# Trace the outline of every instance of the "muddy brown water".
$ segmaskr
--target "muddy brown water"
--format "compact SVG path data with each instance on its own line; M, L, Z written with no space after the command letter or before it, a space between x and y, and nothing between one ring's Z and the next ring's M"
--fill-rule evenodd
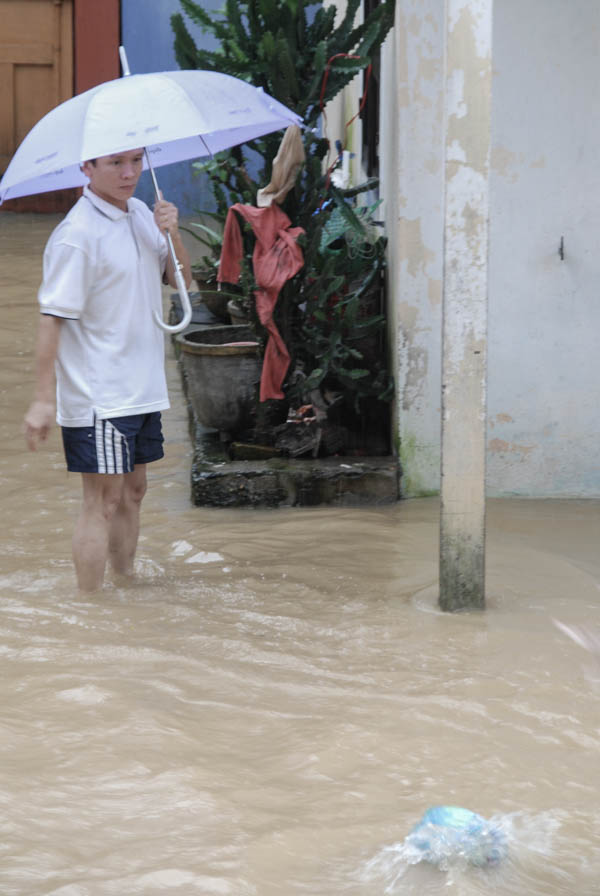
M75 591L70 556L71 529L79 498L79 478L65 474L58 434L35 456L25 452L20 423L31 393L33 344L42 248L54 219L0 214L2 329L0 472L3 522L0 604L0 678L2 693L0 748L0 893L4 896L105 896L223 894L227 896L374 896L385 893L526 896L589 896L600 893L600 666L553 625L552 618L600 631L599 502L490 500L488 518L487 612L447 616L435 609L439 503L429 498L376 509L202 510L189 502L190 447L176 369L169 356L172 408L165 416L167 458L151 470L135 584L127 588L110 583L101 594L83 599ZM509 855L495 868L408 866L400 844L425 808L442 803L465 806L496 820L508 837Z

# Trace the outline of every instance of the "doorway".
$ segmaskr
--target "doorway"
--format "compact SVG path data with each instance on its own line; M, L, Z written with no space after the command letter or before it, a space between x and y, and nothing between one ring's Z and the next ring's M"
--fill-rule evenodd
M0 21L2 25L0 40L0 176L4 173L16 148L36 122L51 109L73 95L73 0L0 0ZM1 211L64 211L73 204L72 190L9 201L2 205Z

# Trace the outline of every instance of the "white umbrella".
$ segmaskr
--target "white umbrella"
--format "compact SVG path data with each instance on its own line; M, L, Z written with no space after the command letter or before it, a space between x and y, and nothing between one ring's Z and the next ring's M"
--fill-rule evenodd
M262 90L237 78L217 72L193 70L130 75L123 50L121 56L126 77L104 83L66 101L51 111L38 122L21 143L0 182L0 204L7 199L87 184L87 179L79 167L86 160L142 147L146 148L144 168L150 168L157 196L159 187L151 168L212 154L294 124L301 124L301 118ZM187 326L191 317L191 308L179 264L174 257L178 287L184 308L184 319L174 327L169 327L158 318L158 323L166 330L177 332Z

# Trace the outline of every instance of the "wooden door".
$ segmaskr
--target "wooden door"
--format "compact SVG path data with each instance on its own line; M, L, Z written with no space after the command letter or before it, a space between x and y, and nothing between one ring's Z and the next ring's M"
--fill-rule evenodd
M5 171L16 148L34 124L48 111L73 95L73 15L72 0L0 0L0 175ZM73 199L71 190L5 202L0 210L60 211L71 206Z

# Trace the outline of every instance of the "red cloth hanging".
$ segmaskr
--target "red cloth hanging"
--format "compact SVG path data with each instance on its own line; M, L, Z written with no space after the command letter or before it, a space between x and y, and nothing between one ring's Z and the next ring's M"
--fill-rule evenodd
M283 398L282 386L290 361L290 356L273 319L274 309L282 286L301 269L304 263L303 254L296 241L299 235L305 232L301 227L290 227L291 221L276 203L262 208L240 204L231 205L226 218L219 269L217 278L219 282L238 283L240 276L240 262L243 252L243 242L237 213L249 223L256 238L253 254L253 270L257 288L255 292L256 307L259 320L269 333L263 364L260 386L260 401Z

